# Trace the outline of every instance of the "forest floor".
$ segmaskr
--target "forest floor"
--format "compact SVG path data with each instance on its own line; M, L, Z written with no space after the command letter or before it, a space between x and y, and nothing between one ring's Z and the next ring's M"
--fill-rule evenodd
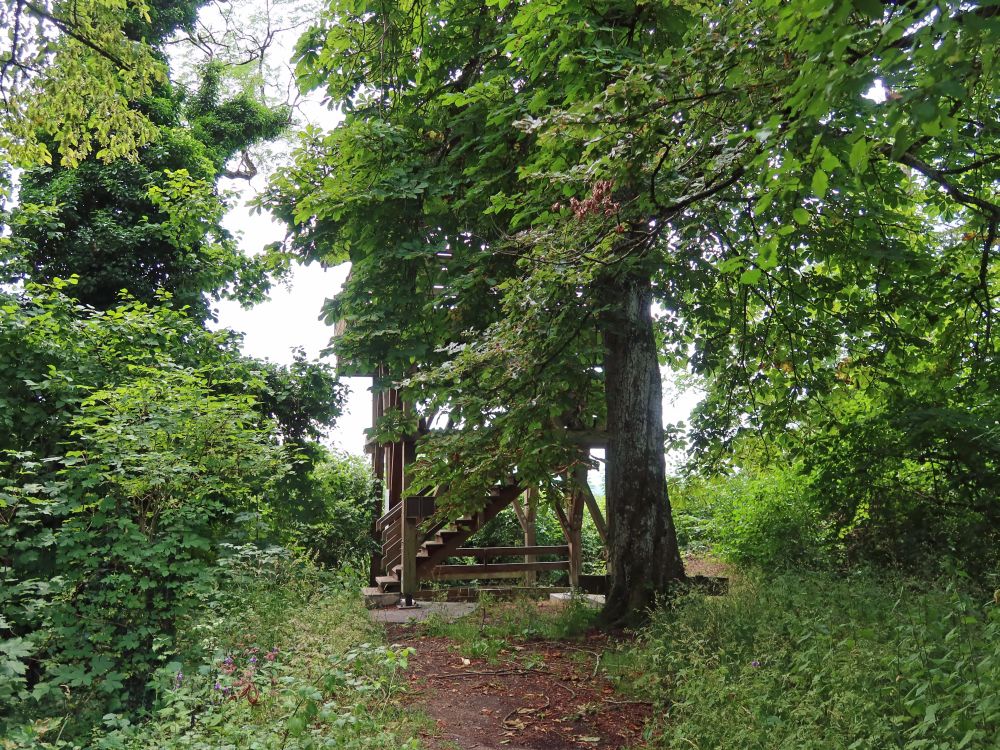
M435 634L423 623L387 625L389 642L413 648L408 671L409 686L404 702L427 718L429 729L422 733L423 744L431 750L563 750L571 748L598 748L605 750L642 746L642 732L652 712L652 704L622 693L600 666L605 655L622 647L624 638L590 629L566 640L509 634L503 637L489 627L504 616L502 606L487 608L468 616L450 635ZM558 616L559 602L511 604L522 609L538 607L537 616Z
M420 621L399 622L389 618L372 618L384 623L389 644L414 649L407 668L407 688L402 699L406 710L420 719L422 745L430 750L566 750L578 748L613 750L647 747L654 706L641 644L631 632L609 633L594 627L597 611L586 600L496 601L488 599L478 605L462 604L470 610L424 611ZM685 556L685 565L690 575L714 577L731 575L731 567L705 554Z

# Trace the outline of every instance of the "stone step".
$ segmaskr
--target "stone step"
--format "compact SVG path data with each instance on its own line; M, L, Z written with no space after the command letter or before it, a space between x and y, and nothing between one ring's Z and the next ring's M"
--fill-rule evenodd
M385 593L394 592L399 592L400 588L400 581L398 577L394 575L387 575L385 576L376 576L376 582L380 590Z

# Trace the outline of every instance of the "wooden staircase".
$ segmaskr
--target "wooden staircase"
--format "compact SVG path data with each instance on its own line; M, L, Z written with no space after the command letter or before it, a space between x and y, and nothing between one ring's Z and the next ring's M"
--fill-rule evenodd
M417 541L416 562L416 580L434 580L440 566L459 549L468 539L519 496L521 489L517 484L492 488L483 509L476 513L437 523L419 534ZM400 592L403 566L402 549L404 500L388 511L378 522L377 526L382 538L382 575L375 576L377 586L381 593Z

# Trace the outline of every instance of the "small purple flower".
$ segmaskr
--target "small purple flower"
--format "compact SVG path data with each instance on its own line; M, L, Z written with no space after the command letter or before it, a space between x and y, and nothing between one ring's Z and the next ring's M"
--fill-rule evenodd
M184 677L183 672L179 671L175 677L175 683L178 688L180 687L183 681Z
M214 685L214 689L217 691L221 691L223 689L221 683L217 681Z
M223 663L228 666L233 664L233 660L231 656L227 656L224 660Z
M248 660L248 663L253 664L255 664L257 662L257 658L255 656L251 656Z
M755 659L751 662L751 666L755 668L759 668L761 664L759 663L761 662Z

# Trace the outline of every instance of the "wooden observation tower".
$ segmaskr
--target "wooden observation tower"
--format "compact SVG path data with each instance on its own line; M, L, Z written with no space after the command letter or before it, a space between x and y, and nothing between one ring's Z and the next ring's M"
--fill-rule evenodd
M441 517L435 495L410 493L412 466L417 457L417 438L429 428L421 422L417 434L389 443L368 442L366 449L371 457L374 474L382 489L382 513L372 530L380 551L373 556L370 594L399 594L404 603L410 605L424 583L442 581L477 581L520 578L525 586L534 585L540 571L566 571L571 589L581 587L582 531L585 507L592 517L602 541L606 545L607 523L588 485L586 466L580 465L570 479L571 490L564 503L553 502L566 544L537 546L535 524L539 498L538 489L512 484L483 487L483 505L477 513L455 517ZM512 506L523 532L524 545L508 547L468 547L463 545L479 530L508 506ZM404 402L396 388L385 387L381 371L373 375L372 425L393 410L409 411L413 406ZM583 444L587 447L601 447L603 441L591 433Z

